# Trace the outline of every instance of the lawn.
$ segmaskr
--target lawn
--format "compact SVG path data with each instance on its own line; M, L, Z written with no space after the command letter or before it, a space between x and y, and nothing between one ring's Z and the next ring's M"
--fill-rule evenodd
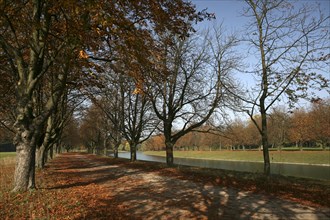
M262 151L174 151L174 157L189 158L209 159L218 160L229 160L252 161L263 161ZM296 163L319 164L326 164L330 165L330 151L270 151L270 158L271 162L279 162ZM148 155L165 156L165 151L145 151L144 154Z
M0 152L0 159L7 157L14 157L16 154L16 152Z

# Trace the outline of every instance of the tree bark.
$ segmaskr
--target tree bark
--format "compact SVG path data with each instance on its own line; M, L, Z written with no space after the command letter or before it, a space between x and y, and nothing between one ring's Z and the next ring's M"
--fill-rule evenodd
M137 160L136 154L137 150L136 148L137 144L134 142L129 143L130 145L130 158L131 162L133 162Z
M36 152L36 163L37 167L43 169L44 167L45 161L44 156L45 158L45 146L43 145L39 147Z
M50 159L53 159L54 149L53 145L50 147L49 154Z
M114 158L118 158L118 150L120 143L116 143L114 146Z
M267 123L266 114L262 114L262 143L263 149L264 167L264 174L267 176L271 175L270 174L270 161L268 145L268 140Z
M13 192L22 191L26 191L29 189L34 189L35 187L34 173L35 169L35 146L32 142L31 137L31 131L25 130L19 130L16 134L15 140L16 150L16 166L14 176L14 185Z
M166 162L169 167L173 166L174 164L173 148L173 145L175 145L171 142L170 141L166 141L165 143L166 147Z

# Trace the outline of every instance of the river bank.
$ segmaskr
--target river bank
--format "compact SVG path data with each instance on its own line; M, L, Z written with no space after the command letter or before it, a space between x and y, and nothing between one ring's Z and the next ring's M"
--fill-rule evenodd
M256 154L253 152L240 152L242 154L247 155L244 160L237 158L243 158L239 155L239 152L213 152L215 154L210 154L210 152L201 152L180 152L175 152L174 161L175 164L180 165L194 166L198 167L211 168L245 172L256 173L263 174L263 161L256 161L250 158L256 158ZM289 163L285 162L275 162L271 161L271 174L276 175L288 176L302 178L307 178L317 180L321 180L330 181L330 165L328 164ZM166 163L165 152L160 152L137 152L137 159L140 160ZM120 152L118 157L130 159L130 152ZM224 160L224 155L230 156L230 160L227 156ZM300 153L298 159L304 155ZM313 154L308 156L312 158ZM192 155L195 157L187 157ZM322 155L324 157L322 154L318 154L318 156ZM206 157L210 155L213 157Z

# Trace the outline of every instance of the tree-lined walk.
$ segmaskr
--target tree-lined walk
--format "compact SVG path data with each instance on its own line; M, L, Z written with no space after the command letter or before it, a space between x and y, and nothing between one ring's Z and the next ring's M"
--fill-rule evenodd
M1 81L5 85L11 82L15 89L14 106L15 122L13 130L15 134L14 142L17 154L17 164L15 172L14 191L23 191L35 188L35 156L37 150L41 150L40 156L45 156L44 149L49 142L53 114L63 116L65 112L57 111L62 100L68 105L67 97L72 98L83 87L99 84L99 79L94 77L102 68L96 61L101 60L105 61L115 70L123 63L129 64L135 63L129 67L127 75L140 80L144 74L137 69L143 64L145 69L150 69L154 58L151 53L157 50L154 38L167 32L172 32L184 38L191 30L191 21L203 19L203 14L196 14L192 4L180 0L176 1L137 1L115 2L103 1L91 2L61 1L51 2L39 0L23 2L17 2L1 1L1 28L0 39L2 63L5 67L0 73L9 77L11 81ZM63 118L61 123L55 125L56 133L61 134Z
M60 155L50 162L44 171L36 173L42 182L38 191L12 196L7 192L0 202L0 217L25 218L29 216L33 218L44 218L48 216L58 219L167 219L187 218L192 219L285 219L326 219L330 217L330 207L323 207L329 203L329 190L326 185L309 181L302 181L292 185L284 179L270 183L258 178L251 178L248 173L243 178L242 174L221 171L184 167L178 168L169 168L161 164L142 162L131 163L127 160L118 160L87 154L70 153ZM27 202L33 200L32 204Z
M167 166L175 165L173 150L189 136L196 140L199 136L195 132L210 133L224 137L232 141L231 145L244 145L252 140L258 142L264 158L264 174L270 176L270 159L268 151L272 141L283 144L289 139L301 146L308 141L325 148L329 145L329 120L322 122L321 117L328 114L329 101L308 95L308 88L327 91L330 79L325 75L330 60L328 23L330 18L317 4L295 6L291 1L244 0L243 14L249 23L242 36L228 33L221 24L204 32L196 29L197 25L206 20L213 20L217 17L206 9L198 11L192 2L182 0L90 1L61 0L57 1L34 0L28 1L5 1L0 2L0 92L4 94L0 99L0 129L7 131L2 137L16 146L16 165L13 186L13 192L23 192L37 188L35 173L36 167L44 168L47 160L64 149L68 151L74 147L94 153L107 155L110 148L117 158L119 145L127 145L131 152L131 162L135 161L137 148L154 134L166 150ZM288 128L284 126L289 118L284 112L279 111L274 106L284 99L290 108L284 111L290 111L299 98L307 98L314 103L311 113L295 111ZM251 122L245 127L238 122L230 123L231 115L247 113ZM252 74L255 83L248 87L240 85L238 78L243 74ZM241 133L250 133L250 139L241 137ZM306 121L313 124L312 129L307 130ZM250 56L254 59L244 59Z

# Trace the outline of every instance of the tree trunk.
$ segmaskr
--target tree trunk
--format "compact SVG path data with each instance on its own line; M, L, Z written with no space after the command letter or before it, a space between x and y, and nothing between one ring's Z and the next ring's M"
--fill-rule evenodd
M32 112L33 112L32 108L31 97L27 96L21 94L20 102L19 103L17 109L18 114L17 115L15 125L16 133L13 141L16 147L16 164L14 176L14 186L13 191L26 191L29 189L35 189L35 155L36 151L37 139L39 132L37 129L38 125L33 124L34 120Z
M60 154L61 152L61 146L62 145L58 144L56 146L56 154Z
M137 157L136 158L137 150L136 148L137 144L133 142L129 143L130 145L130 158L131 162L132 162L136 161Z
M169 167L173 166L174 164L173 148L173 145L175 145L171 142L170 141L166 141L165 143L166 147L166 162Z
M42 146L39 147L36 152L36 163L37 167L43 169L45 164L45 146L43 143Z
M103 153L106 157L107 155L107 141L106 137L104 137L103 146Z
M53 145L52 145L49 150L49 155L50 159L53 159L54 149Z
M118 149L120 144L116 143L114 147L114 158L118 158Z
M261 129L262 143L263 149L264 167L264 174L267 176L271 175L270 174L270 161L268 145L268 140L267 121L267 117L266 112L264 109L264 104L262 101L261 106L261 122L262 120Z
M20 139L21 140L16 143L15 142L16 148L16 166L14 176L14 187L13 191L15 192L20 191L26 191L29 189L34 189L35 187L35 177L34 173L35 169L35 145L31 144L31 142L28 137L29 132L25 130L25 131L16 133L15 141L16 140Z

